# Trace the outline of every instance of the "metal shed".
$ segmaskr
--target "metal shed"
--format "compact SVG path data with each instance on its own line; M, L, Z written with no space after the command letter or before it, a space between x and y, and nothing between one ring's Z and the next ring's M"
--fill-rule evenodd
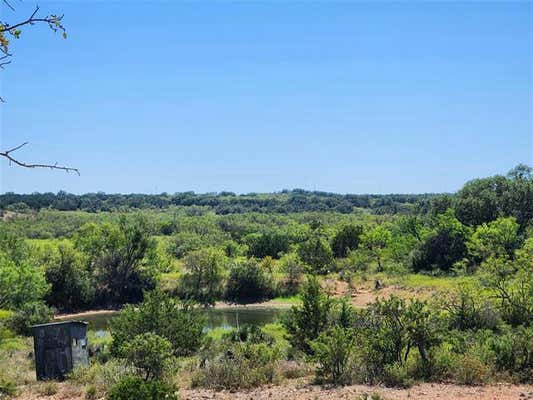
M42 380L58 378L62 378L78 365L88 365L88 353L87 322L77 321L60 322L43 324L32 326L34 339L34 346L36 374L38 380Z

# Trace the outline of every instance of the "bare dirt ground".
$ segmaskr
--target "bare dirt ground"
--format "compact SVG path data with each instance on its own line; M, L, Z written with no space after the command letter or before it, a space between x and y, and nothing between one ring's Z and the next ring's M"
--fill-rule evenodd
M339 388L322 387L309 384L309 380L301 379L288 381L279 386L265 386L251 390L246 390L234 392L197 389L180 389L180 400L187 400L280 400L357 400L364 398L364 394L371 395L376 393L380 395L383 400L427 400L431 399L454 400L533 400L533 385L510 385L506 384L481 386L463 386L447 384L420 384L407 389L396 389L373 386L356 385ZM17 398L27 400L81 400L85 398L83 390L73 387L68 384L58 384L58 392L52 395L39 394L35 391L26 391Z
M357 400L366 394L370 395L376 393L380 394L384 400L397 400L402 399L417 400L422 399L426 400L431 399L490 400L533 399L533 386L512 386L504 385L475 387L439 384L421 384L408 389L397 389L374 387L360 385L348 386L341 388L329 388L292 382L283 386L265 387L246 392L217 392L202 390L185 390L181 392L181 400L202 400L207 399L234 400L323 400L344 399Z

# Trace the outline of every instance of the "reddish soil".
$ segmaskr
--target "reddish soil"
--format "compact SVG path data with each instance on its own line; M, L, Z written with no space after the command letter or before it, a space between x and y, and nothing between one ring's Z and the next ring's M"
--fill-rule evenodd
M306 379L288 381L279 386L265 386L257 389L232 392L228 391L217 391L198 389L186 389L180 391L180 400L205 400L209 399L228 400L353 400L364 399L364 394L370 395L376 393L380 395L383 400L428 400L432 399L453 400L529 400L533 399L533 385L510 385L506 384L479 386L463 386L447 384L420 384L408 389L397 389L357 385L338 388L330 388L310 385ZM83 400L85 397L82 389L78 389L66 384L58 384L59 390L55 395L41 395L35 392L24 392L17 398L28 400Z

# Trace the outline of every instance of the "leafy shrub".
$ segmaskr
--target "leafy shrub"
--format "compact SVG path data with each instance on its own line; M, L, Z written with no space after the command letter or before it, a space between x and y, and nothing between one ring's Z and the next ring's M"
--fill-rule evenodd
M128 306L115 318L110 321L110 332L113 339L111 350L112 354L120 354L120 348L134 337L141 334L152 332L168 340L172 345L173 355L178 356L192 355L199 347L205 334L203 330L205 316L189 303L182 303L157 290L146 294L145 299L138 307Z
M328 328L331 316L331 311L333 307L333 301L324 291L321 287L319 281L314 277L310 277L303 287L301 295L302 304L297 306L293 306L284 319L283 323L289 335L289 340L292 345L298 349L311 355L312 351L309 342L318 338L320 334Z
M514 326L522 325L527 326L531 325L533 320L533 237L526 239L523 247L515 252L515 259L511 260L507 258L497 258L491 257L482 264L481 268L485 284L493 291L495 296L498 300L498 306L504 321Z
M356 326L361 350L362 363L365 368L363 380L370 382L382 380L387 368L394 364L404 366L413 349L422 365L419 370L430 372L433 361L433 350L440 342L441 322L437 315L431 310L426 302L415 300L408 302L393 296L388 299L378 300L366 309L361 311L356 322Z
M323 333L315 340L310 343L313 354L313 360L317 362L319 366L316 371L316 380L320 383L348 384L353 382L355 359L354 361L355 349L355 336L352 330L336 326Z
M138 373L142 374L145 380L156 380L161 378L170 358L172 357L172 345L168 340L150 332L134 336L130 342L124 343L120 351L121 355L129 361L137 369Z
M279 350L276 346L271 346L263 343L238 342L234 343L223 342L208 351L209 354L204 358L203 364L193 377L192 384L195 387L206 387L216 389L234 389L255 387L264 384L271 383L275 380L277 368L281 354Z
M103 364L92 360L89 366L77 366L69 375L69 380L75 382L80 385L93 385L97 387L98 392L106 392L115 385L122 379L133 374L135 370L128 364L120 359L114 359Z
M300 378L306 376L310 373L310 368L309 364L292 360L290 361L286 361L281 364L279 370L279 374L283 377L287 379L293 379Z
M222 336L222 340L226 340L232 342L238 342L261 343L265 343L269 345L274 345L274 338L266 334L262 329L255 325L249 325L245 324L236 329L231 330Z
M443 300L443 308L448 312L449 326L451 329L468 330L490 329L494 331L500 322L500 316L498 312L487 299L482 298L472 290L465 287L461 287L456 291Z
M225 296L228 301L243 304L263 301L274 297L274 285L272 279L260 267L257 262L251 259L245 260L236 260L231 268L227 283Z
M16 395L17 391L17 386L16 382L10 379L2 377L0 377L0 398L2 398L2 395L11 396L12 396Z
M407 388L413 386L413 380L410 376L410 372L408 369L406 364L394 363L385 366L384 372L382 376L382 380L385 385L391 387L396 387Z
M495 335L487 341L487 346L492 355L491 360L495 370L508 372L517 377L519 381L526 382L531 382L533 379L533 328L518 327L512 330L507 330L499 335Z
M470 353L467 353L462 355L458 355L453 366L453 377L457 383L465 385L474 385L486 383L490 375L490 369L477 357Z
M20 334L30 336L31 332L30 326L48 322L52 319L53 312L47 305L42 302L32 302L30 303L26 303L18 308L8 322L8 326L14 331Z
M88 400L96 400L98 393L96 386L92 385L91 385L87 387L85 393L85 399Z
M178 398L176 390L173 386L161 381L146 381L138 377L126 377L114 386L111 389L107 397L108 400L177 400Z

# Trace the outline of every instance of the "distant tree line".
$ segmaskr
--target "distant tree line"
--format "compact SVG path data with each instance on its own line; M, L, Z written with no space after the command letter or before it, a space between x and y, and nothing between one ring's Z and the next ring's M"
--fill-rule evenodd
M371 209L374 213L381 214L411 213L419 203L424 204L431 200L436 194L349 194L345 195L323 192L295 189L274 193L261 194L253 193L239 195L229 192L199 194L192 192L187 192L172 194L119 194L91 193L80 195L71 194L66 192L21 194L7 193L0 195L0 209L5 209L13 211L25 211L47 209L52 209L62 211L73 211L78 210L90 212L111 211L123 211L129 209L162 209L174 206L196 206L209 207L218 214L235 214L253 212L293 213L298 212L322 212L329 211L343 213L352 213L355 208Z

